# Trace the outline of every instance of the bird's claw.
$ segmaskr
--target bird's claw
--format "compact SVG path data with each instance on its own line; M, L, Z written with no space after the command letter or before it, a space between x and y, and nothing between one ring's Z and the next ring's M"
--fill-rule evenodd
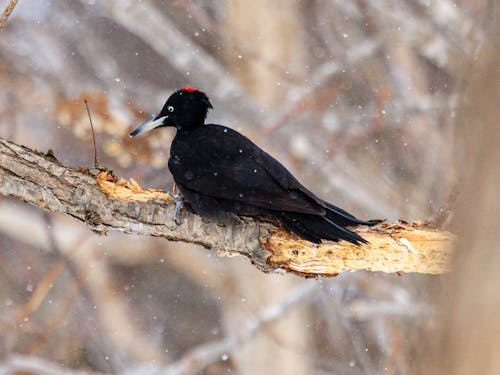
M179 190L176 194L169 191L168 196L172 199L176 206L175 209L174 217L174 221L176 225L180 225L181 224L179 216L180 216L180 212L183 207L183 197L181 192Z

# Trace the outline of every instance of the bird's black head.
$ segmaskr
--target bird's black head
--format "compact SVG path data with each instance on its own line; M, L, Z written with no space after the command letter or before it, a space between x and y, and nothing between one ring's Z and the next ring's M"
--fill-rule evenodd
M185 87L173 93L167 100L159 114L136 129L130 135L132 137L159 127L169 126L176 127L178 130L183 129L192 129L203 125L207 115L208 109L213 108L206 94L196 89Z

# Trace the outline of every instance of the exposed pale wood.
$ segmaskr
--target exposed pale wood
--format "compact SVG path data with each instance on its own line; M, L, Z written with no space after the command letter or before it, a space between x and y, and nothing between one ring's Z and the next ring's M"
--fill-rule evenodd
M448 232L431 228L418 223L382 223L368 230L359 229L354 230L368 240L369 244L359 246L344 242L338 243L325 243L320 246L316 246L307 241L293 238L281 231L271 235L264 245L272 254L268 259L268 264L274 267L278 267L307 276L316 275L327 275L332 276L345 271L361 270L380 271L391 273L400 272L412 272L438 274L445 272L448 268L450 249L454 236Z
M442 231L417 223L408 224L402 223L393 224L382 223L371 229L360 227L355 230L369 241L367 245L357 246L343 242L317 245L298 239L269 223L258 222L250 218L243 218L242 224L223 226L206 221L196 215L183 211L181 225L177 226L173 220L174 206L164 192L143 189L135 182L117 181L109 172L65 167L52 157L0 138L0 194L17 198L49 211L63 213L85 222L96 232L105 233L110 229L130 233L157 236L172 240L196 243L225 255L239 254L248 257L256 267L265 272L283 270L307 277L332 276L347 270L365 270L391 272L412 272L438 274L447 271L454 236L446 231Z

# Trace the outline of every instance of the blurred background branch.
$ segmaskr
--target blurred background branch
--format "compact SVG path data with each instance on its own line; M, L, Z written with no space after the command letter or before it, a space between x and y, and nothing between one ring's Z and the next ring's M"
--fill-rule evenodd
M1 30L4 26L7 20L13 11L15 7L17 4L18 0L9 0L9 2L7 6L4 11L0 17L0 28Z

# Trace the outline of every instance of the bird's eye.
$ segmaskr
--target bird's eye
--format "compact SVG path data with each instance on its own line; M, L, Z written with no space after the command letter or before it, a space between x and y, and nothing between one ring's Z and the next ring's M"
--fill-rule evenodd
M174 111L174 107L172 106L168 106L167 109L169 112L173 112Z

